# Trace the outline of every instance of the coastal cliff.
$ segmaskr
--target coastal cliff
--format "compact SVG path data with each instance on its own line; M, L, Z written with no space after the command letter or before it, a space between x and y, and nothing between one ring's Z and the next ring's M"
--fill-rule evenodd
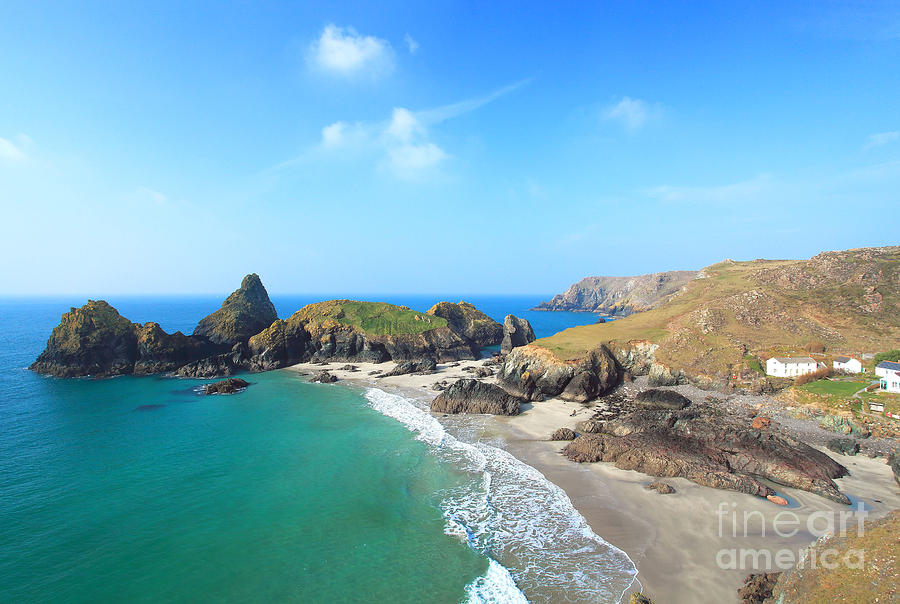
M607 323L571 328L535 342L563 359L579 359L601 343L620 352L616 355L634 366L634 375L649 373L656 384L673 384L688 379L708 383L724 383L730 375L747 373L753 359L767 358L773 350L799 350L813 342L830 350L875 351L892 348L900 336L900 246L822 252L809 260L758 260L739 262L729 260L707 267L680 290L655 308Z
M133 324L104 301L90 301L84 307L71 309L52 332L46 348L31 368L37 372L63 377L163 373L172 372L185 377L229 376L241 370L266 371L305 361L343 360L349 362L384 362L428 359L437 362L478 358L481 345L497 345L502 338L504 328L470 304L439 303L428 314L385 303L344 300L333 300L307 305L285 320L279 320L258 275L252 274L244 278L240 288L231 294L217 311L202 319L192 335L165 333L157 323Z
M587 277L569 287L564 293L556 295L549 301L540 303L534 310L558 311L580 311L593 312L608 316L625 316L654 308L665 301L698 275L698 271L670 271L630 277L613 277L597 276Z

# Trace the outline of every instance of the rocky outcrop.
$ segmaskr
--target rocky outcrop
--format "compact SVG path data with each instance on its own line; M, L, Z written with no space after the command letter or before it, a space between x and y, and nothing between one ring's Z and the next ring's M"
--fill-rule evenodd
M37 372L61 377L92 376L101 377L128 374L145 374L171 371L182 365L216 352L218 348L204 340L187 336L179 332L168 334L156 323L136 324L123 317L108 302L91 300L81 308L73 308L62 316L60 324L53 329L45 349L30 368Z
M244 390L250 385L249 382L239 378L230 378L214 383L205 385L203 389L204 394L208 395L219 394L233 394Z
M672 486L664 482L660 481L654 481L644 487L649 490L653 490L660 494L674 494L675 490Z
M566 400L581 402L587 402L608 391L618 383L619 373L615 361L605 346L598 347L582 359L575 361L562 361L551 352L538 346L531 345L516 348L507 355L498 375L499 382L509 391L528 400L539 400L558 396Z
M570 286L567 291L554 297L548 302L542 302L533 310L568 311L583 311L594 312L609 316L626 316L633 313L648 310L660 305L682 289L687 283L697 277L698 271L672 271L631 277L588 277Z
M501 345L501 352L506 353L514 348L527 345L535 340L535 335L533 329L528 321L510 314L505 316L503 327L503 333Z
M894 453L889 456L888 461L888 465L891 467L895 481L900 486L900 454Z
M771 573L756 573L748 575L742 587L737 590L742 604L763 604L769 597L770 599L781 572L773 572Z
M434 399L431 404L431 411L438 413L464 413L506 415L518 415L520 407L521 399L511 395L498 386L472 379L461 379L451 385Z
M635 410L605 422L597 421L595 428L600 432L581 435L562 451L569 459L579 462L607 461L622 469L634 470L658 477L685 477L701 485L737 491L763 497L774 494L773 490L758 479L764 478L776 483L808 491L844 504L850 500L839 491L833 480L847 474L846 468L823 453L776 430L756 431L734 417L723 414L716 406L696 403L684 410Z
M552 433L550 437L550 441L569 441L574 440L577 436L576 432L569 428L559 428Z
M412 374L416 374L423 375L433 373L436 369L437 364L431 357L414 361L404 361L399 363L392 369L379 375L380 378Z
M220 308L200 321L192 335L204 338L215 344L228 345L245 342L251 337L271 325L278 317L274 306L271 302L259 276L254 273L245 276L239 288L227 297Z
M427 314L444 318L447 322L449 327L479 348L489 346L499 345L503 338L503 326L492 319L473 305L464 301L453 303L444 301L436 304L428 310Z
M646 409L661 410L678 410L683 409L691 404L691 400L677 392L670 390L649 389L639 392L635 398L634 402L636 406Z
M329 372L324 370L316 373L310 380L311 382L322 383L333 383L338 381L338 378Z
M188 377L203 378L223 376L229 376L248 367L249 352L245 343L234 344L231 351L217 355L210 356L181 366L174 372L181 377Z

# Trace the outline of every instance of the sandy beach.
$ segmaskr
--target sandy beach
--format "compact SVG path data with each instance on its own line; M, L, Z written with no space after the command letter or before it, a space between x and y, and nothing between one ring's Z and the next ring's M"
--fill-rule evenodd
M656 603L738 602L737 590L749 573L792 568L801 550L832 526L855 526L860 500L867 518L875 518L900 507L900 492L884 459L839 456L826 452L850 469L850 476L835 481L854 502L852 509L808 492L774 486L791 504L785 508L758 497L701 486L682 478L663 479L677 491L665 496L644 487L655 479L642 473L621 470L607 463L577 464L559 454L565 443L546 440L554 429L574 426L593 412L581 404L554 399L525 405L519 416L477 416L482 438L502 438L508 451L562 488L598 535L628 554L639 570L633 591L641 591ZM471 377L470 368L481 366L484 360L440 364L434 374L378 378L369 372L391 370L395 364L354 363L358 371L340 369L344 363L294 365L291 369L309 374L326 369L344 383L394 392L427 403L439 393L430 387L436 382Z

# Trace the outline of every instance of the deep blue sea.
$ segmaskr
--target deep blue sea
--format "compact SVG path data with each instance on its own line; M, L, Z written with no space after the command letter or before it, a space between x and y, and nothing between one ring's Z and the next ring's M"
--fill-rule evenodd
M64 380L36 375L27 370L64 312L86 299L0 299L0 602L195 602L430 602L615 601L629 585L635 572L629 558L593 533L560 489L495 445L465 438L460 430L448 431L417 402L373 388L312 384L287 370L250 375L252 386L239 395L204 397L197 390L205 381L155 376ZM199 319L219 307L223 298L112 297L106 299L132 322L158 321L165 330L191 332ZM468 297L469 301L500 321L510 312L530 320L538 337L597 320L593 314L528 312L539 300L528 297ZM272 297L281 318L323 297ZM445 297L381 296L382 300L424 310Z

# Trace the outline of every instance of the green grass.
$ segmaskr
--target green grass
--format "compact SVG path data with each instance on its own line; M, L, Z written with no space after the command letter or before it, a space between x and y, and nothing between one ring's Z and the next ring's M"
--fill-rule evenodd
M437 328L446 327L448 323L445 319L382 302L353 301L349 300L334 300L307 305L299 311L291 318L321 322L329 320L354 327L370 335L411 335L423 333Z
M868 385L869 382L819 380L800 386L800 389L807 392L818 395L830 396L844 398L850 398L858 391Z
M759 374L765 376L766 374L765 370L762 365L759 359L752 355L745 355L744 360L746 361L749 368Z

